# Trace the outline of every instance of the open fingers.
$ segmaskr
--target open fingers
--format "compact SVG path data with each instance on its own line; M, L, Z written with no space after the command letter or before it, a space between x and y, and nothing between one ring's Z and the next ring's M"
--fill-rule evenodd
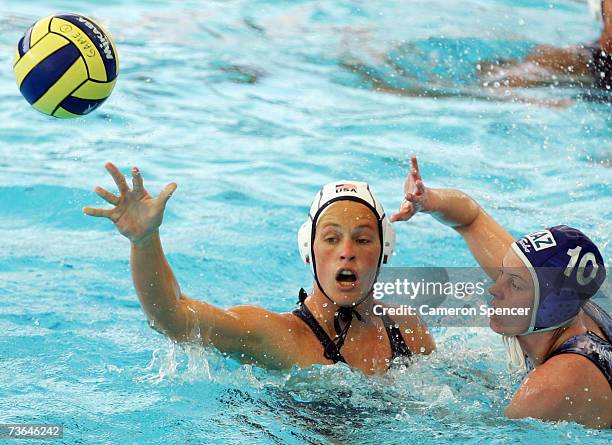
M115 165L110 162L105 164L106 170L110 173L114 180L118 188L121 195L127 194L129 192L129 188L127 184L125 176L123 175Z
M106 201L107 202L113 205L118 205L120 201L120 198L101 187L96 187L94 190L96 194Z
M167 202L170 198L176 189L177 188L177 184L173 182L173 183L168 184L160 193L158 197L158 198L164 206L165 206Z
M111 210L107 209L85 207L85 208L82 209L85 214L89 216L98 217L112 218L111 217Z
M144 189L142 176L139 170L137 167L133 167L132 170L132 175L133 191L141 193Z
M410 200L406 199L401 203L399 211L389 217L391 222L400 221L406 221L411 218L414 214L414 205Z

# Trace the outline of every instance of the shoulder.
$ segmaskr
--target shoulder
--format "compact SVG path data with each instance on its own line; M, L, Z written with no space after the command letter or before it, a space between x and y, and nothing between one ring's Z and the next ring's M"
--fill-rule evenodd
M531 417L546 420L560 420L577 421L583 424L597 403L594 399L610 390L608 382L598 368L586 358L575 354L563 354L552 358L533 370L522 383L506 411L506 416L513 418Z
M583 377L582 372L578 372L584 368L584 364L570 355L559 355L548 360L531 371L521 385L515 397L516 398L531 399L545 395L554 397L546 402L550 402L557 399L556 395L560 397L564 395L578 384Z
M227 313L239 320L243 331L253 335L261 342L271 342L282 345L299 345L305 339L315 338L309 326L292 312L273 312L256 305L237 305L228 309Z
M598 367L586 357L576 354L560 354L549 359L544 363L536 368L529 376L533 376L534 384L543 385L545 384L553 390L566 393L580 389L583 393L585 387L594 386L599 386L604 383L607 388L609 386L607 380Z
M280 333L279 329L285 328L286 332L291 332L291 328L295 323L296 318L292 313L288 312L281 313L271 311L260 306L254 305L241 304L231 307L226 311L228 315L236 320L245 328L251 327L254 331L265 334L271 331Z
M228 309L227 313L236 318L241 326L241 340L253 357L257 357L256 362L272 368L288 368L294 365L307 366L317 361L317 356L314 351L321 347L307 325L291 312L273 312L255 305L238 305Z

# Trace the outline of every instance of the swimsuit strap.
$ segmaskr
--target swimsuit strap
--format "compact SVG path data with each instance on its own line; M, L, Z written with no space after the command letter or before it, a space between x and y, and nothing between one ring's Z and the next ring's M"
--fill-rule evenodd
M606 378L612 389L612 344L606 341L591 331L587 331L586 333L580 334L570 338L552 353L548 358L563 354L574 354L582 356L586 358L596 365Z
M333 341L319 323L304 302L308 295L304 289L300 289L299 296L298 307L293 310L292 313L306 323L321 343L324 349L324 357L334 362L346 362L340 351L343 341L339 344ZM389 339L392 352L392 358L403 357L412 357L412 352L405 341L398 326L388 315L384 314L381 318L384 324ZM345 327L346 329L350 323L350 320Z
M397 324L386 314L383 314L381 317L385 326L386 331L389 338L393 356L393 359L400 357L412 357L412 352L406 343Z
M324 349L324 357L331 360L335 363L340 362L346 363L346 361L340 352L336 344L331 339L304 303L307 296L307 294L304 289L300 289L298 307L291 312L303 321L308 325L320 342Z
M608 341L608 342L612 343L612 317L603 309L599 306L593 302L589 300L583 305L582 309L586 314L590 316L600 329Z
M608 342L608 343L612 343L612 317L602 308L591 300L589 300L583 305L582 309L587 315L591 317L596 324L601 330ZM563 353L572 353L569 349L565 352L565 349L560 349L567 345L567 341L551 355L550 357ZM529 372L534 369L533 362L526 356L527 371ZM600 337L593 333L600 341ZM580 352L579 355L583 355Z

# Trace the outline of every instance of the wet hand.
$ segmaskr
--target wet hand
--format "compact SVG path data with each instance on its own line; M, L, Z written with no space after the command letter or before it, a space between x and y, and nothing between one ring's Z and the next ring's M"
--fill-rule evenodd
M425 186L420 175L418 164L416 156L411 156L411 169L406 178L404 190L404 199L398 212L390 216L390 222L401 221L407 221L418 212L426 208L426 204L428 196L428 190Z
M132 190L128 185L125 177L114 164L109 162L104 166L114 179L119 191L119 197L101 187L95 187L95 193L114 207L110 209L95 208L87 207L83 208L83 212L90 216L108 218L115 224L120 233L135 243L141 242L157 231L163 220L163 212L168 201L177 187L176 183L169 183L155 199L144 189L142 176L136 167L132 167Z

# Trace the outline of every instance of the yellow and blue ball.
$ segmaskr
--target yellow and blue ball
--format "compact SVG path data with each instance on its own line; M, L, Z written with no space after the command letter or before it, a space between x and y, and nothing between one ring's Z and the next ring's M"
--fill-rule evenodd
M60 118L72 118L87 114L101 105L110 95L116 82L118 73L118 57L116 49L111 39L101 26L89 18L81 15L65 13L53 15L40 20L30 27L19 41L15 54L13 68L18 87L25 98L34 108L43 113Z

